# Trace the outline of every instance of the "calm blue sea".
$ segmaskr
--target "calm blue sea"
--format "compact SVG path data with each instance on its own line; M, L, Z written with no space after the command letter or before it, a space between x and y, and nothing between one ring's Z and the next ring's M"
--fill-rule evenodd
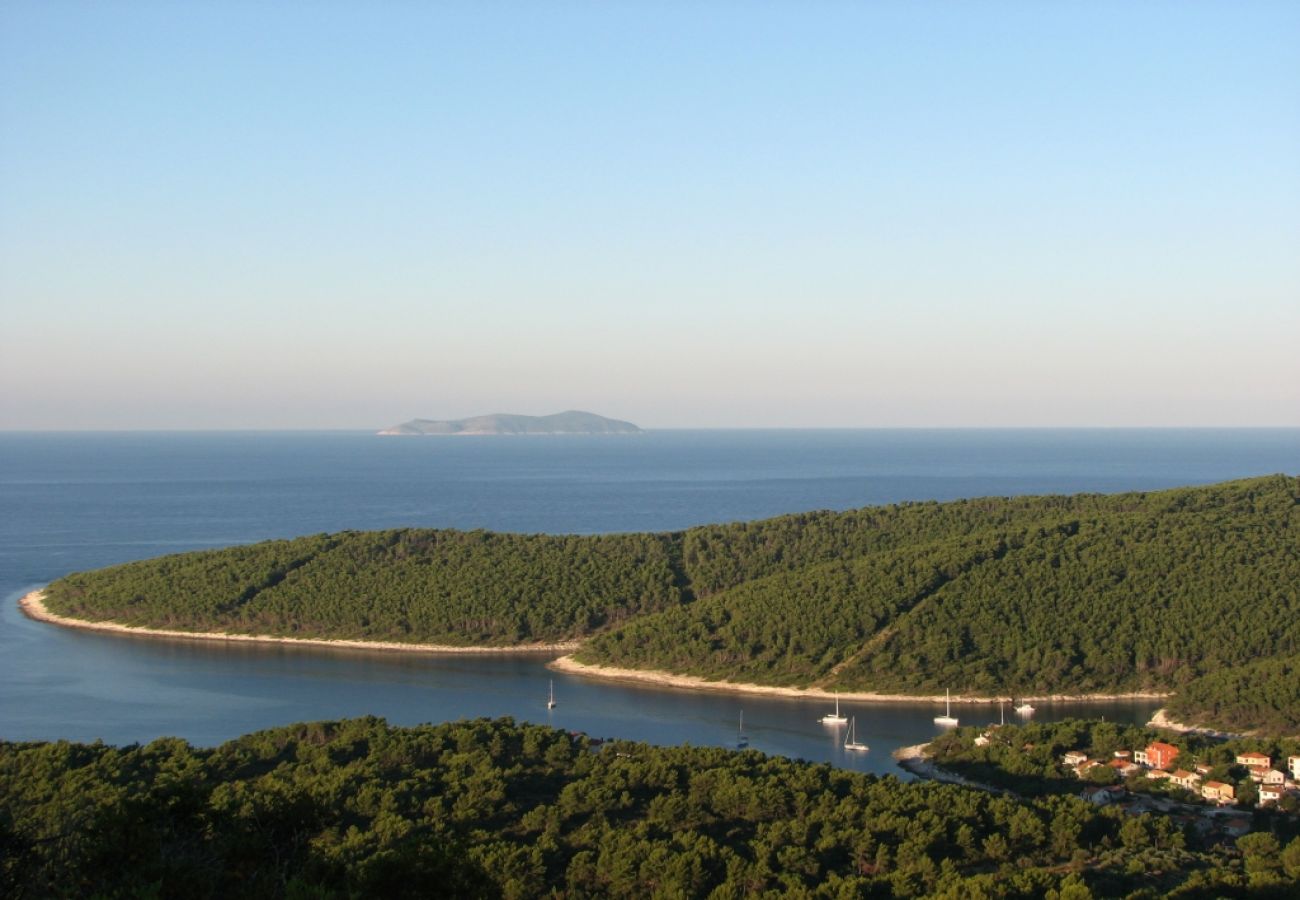
M572 437L380 437L367 433L0 433L0 738L141 741L168 733L211 744L255 728L304 719L375 713L403 723L503 713L613 735L672 742L727 743L742 704L754 748L888 771L887 748L928 736L931 708L892 707L858 711L874 751L865 758L844 759L832 737L810 726L819 710L798 702L659 691L557 678L561 707L548 717L544 703L548 674L539 659L475 660L150 641L79 633L31 622L16 612L16 599L27 590L71 571L185 550L327 531L415 526L582 533L671 529L820 508L841 509L896 501L1057 492L1146 490L1279 472L1300 473L1300 430L953 430L663 431L636 436ZM1151 705L1131 704L1109 710L1117 718L1144 718Z

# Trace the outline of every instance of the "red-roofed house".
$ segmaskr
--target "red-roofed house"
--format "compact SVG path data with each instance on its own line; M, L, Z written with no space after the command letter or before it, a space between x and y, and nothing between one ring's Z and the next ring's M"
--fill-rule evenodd
M1148 765L1153 768L1162 769L1167 769L1180 752L1177 747L1163 742L1152 742L1145 750Z
M1126 777L1142 770L1142 767L1126 759L1113 759L1106 763L1107 766L1116 770L1121 777Z
M1243 753L1236 756L1236 764L1248 767L1256 767L1271 768L1271 757L1258 753Z

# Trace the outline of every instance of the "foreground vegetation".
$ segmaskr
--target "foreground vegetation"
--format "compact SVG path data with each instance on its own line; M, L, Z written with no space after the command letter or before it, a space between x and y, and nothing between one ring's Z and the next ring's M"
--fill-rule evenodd
M173 739L119 749L98 744L0 744L0 894L18 897L223 897L607 896L1028 897L1292 897L1300 884L1300 840L1265 832L1214 845L1158 816L1128 816L1063 795L1027 801L939 784L900 782L749 752L615 742L595 749L586 738L539 726L487 720L397 729L373 719L289 726L244 737L214 749L198 749Z
M1300 479L1274 476L1213 486L1140 494L968 500L792 515L759 522L694 528L680 533L587 537L506 535L419 530L329 535L169 557L68 576L49 586L47 604L60 614L159 627L317 637L492 645L585 638L580 661L767 684L906 693L1035 694L1186 690L1173 710L1198 721L1300 734L1300 657Z

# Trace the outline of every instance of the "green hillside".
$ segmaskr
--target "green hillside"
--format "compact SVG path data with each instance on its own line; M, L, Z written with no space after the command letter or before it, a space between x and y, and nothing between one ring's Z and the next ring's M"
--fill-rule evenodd
M1260 660L1300 656L1300 480L1280 475L1218 485L1141 494L967 500L792 515L758 522L700 527L677 533L574 537L417 530L328 535L168 557L69 576L50 585L48 604L57 612L88 618L200 630L490 645L586 638L579 660L775 685L805 685L892 692L1075 693L1173 689Z
M55 612L79 617L186 630L473 645L492 645L571 639L632 616L682 602L672 539L657 535L621 535L594 537L538 536L408 529L380 532L350 532L176 555L67 576L48 587L46 604Z
M846 897L1017 898L1293 896L1300 874L1300 841L1291 818L1260 819L1256 832L1226 847L1167 816L1128 816L1069 796L1024 800L935 783L906 783L758 753L616 742L597 749L584 737L541 726L484 720L407 728L363 719L294 725L243 737L211 750L172 738L121 748L71 743L0 744L0 895L8 897L345 898L486 897Z
M929 693L948 687L976 693L1080 692L1174 688L1207 672L1300 650L1300 510L1296 480L1279 476L1211 487L1060 502L959 503L933 506L930 527L897 541L886 523L876 543L885 549L755 578L696 602L632 621L591 641L579 654L584 661L654 668L761 683L816 684L851 689ZM904 507L896 516L910 525L915 511ZM922 544L924 537L946 532L947 537Z

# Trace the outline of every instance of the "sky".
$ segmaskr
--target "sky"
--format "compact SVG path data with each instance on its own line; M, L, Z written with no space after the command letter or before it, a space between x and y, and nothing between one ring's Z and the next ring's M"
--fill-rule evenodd
M651 427L1299 426L1300 414L1300 2L1218 2L503 3L0 2L0 429L378 428L408 419L585 409Z

